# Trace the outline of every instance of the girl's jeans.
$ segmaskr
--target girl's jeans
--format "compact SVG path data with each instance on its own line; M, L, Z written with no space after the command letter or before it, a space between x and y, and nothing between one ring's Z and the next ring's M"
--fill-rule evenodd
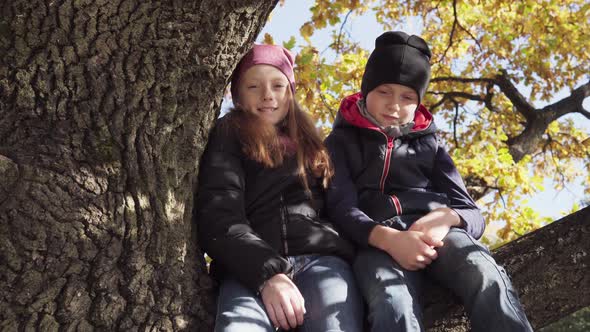
M362 299L355 283L354 278L350 265L340 258L333 256L304 255L287 257L293 267L294 275L293 280L304 298L306 311L303 325L296 330L303 332L312 332L362 331L363 317L363 308ZM232 278L227 278L221 282L218 303L215 332L274 332L275 330L266 312L261 298Z

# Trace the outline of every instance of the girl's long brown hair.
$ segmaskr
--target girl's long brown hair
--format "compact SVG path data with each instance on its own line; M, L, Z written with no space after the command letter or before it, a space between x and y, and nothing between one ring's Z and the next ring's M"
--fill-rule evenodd
M287 136L294 147L298 165L297 172L305 188L309 192L309 185L307 177L307 169L314 177L322 179L322 187L327 188L330 179L334 173L330 158L317 129L311 119L301 108L292 97L288 112L284 120L276 126L268 123L238 106L231 111L229 122L230 127L235 128L242 143L242 149L248 157L259 162L268 167L272 168L280 166L289 150L281 140L280 135Z

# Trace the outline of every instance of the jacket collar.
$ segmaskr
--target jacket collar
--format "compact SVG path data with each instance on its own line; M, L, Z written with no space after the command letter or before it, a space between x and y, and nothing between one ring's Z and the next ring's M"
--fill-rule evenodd
M333 126L335 128L351 126L373 130L384 133L381 129L362 115L357 104L360 99L362 99L362 94L359 92L344 98L341 103L339 111ZM414 120L414 125L408 135L411 136L420 136L435 132L436 131L436 127L434 123L432 114L427 109L424 105L420 104L415 113Z

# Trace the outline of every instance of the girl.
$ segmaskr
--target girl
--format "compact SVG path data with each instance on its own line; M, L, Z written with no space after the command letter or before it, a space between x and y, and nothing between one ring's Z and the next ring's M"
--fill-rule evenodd
M354 278L348 263L344 259L353 258L353 248L321 217L324 191L333 172L329 157L313 123L294 101L295 84L292 57L288 50L275 45L254 45L237 66L233 74L231 88L235 109L218 121L210 136L201 164L196 210L200 246L212 258L211 273L220 284L215 331L274 331L274 326L286 330L294 328L304 331L360 331L362 324L362 301L354 283Z

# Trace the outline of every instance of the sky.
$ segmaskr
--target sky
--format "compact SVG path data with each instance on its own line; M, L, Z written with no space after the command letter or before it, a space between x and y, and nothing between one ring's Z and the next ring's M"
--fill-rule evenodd
M299 37L299 29L303 23L310 19L311 15L309 10L315 1L309 0L286 0L284 6L278 5L273 11L269 20L258 37L257 42L261 44L265 33L271 34L278 45L294 36L298 39L296 45L304 45L303 40ZM529 205L537 209L541 215L557 219L565 215L571 208L574 202L579 202L584 198L583 187L581 183L571 185L560 192L553 191L551 182L547 180L544 184L545 191L530 200ZM345 27L353 40L358 41L363 48L369 50L373 50L375 38L383 32L383 28L379 25L368 11L365 15L358 17L350 16ZM320 52L327 48L331 40L329 30L325 29L315 32L312 41ZM398 28L410 34L420 34L422 30L421 22L410 21ZM590 134L590 121L578 114L573 116L577 122L584 123ZM584 105L585 109L590 109L590 98L586 98ZM556 100L563 98L568 91L556 95ZM227 108L230 104L224 102L223 108ZM296 46L293 51L297 52L299 48ZM534 105L540 108L544 105ZM526 87L522 91L526 93Z

